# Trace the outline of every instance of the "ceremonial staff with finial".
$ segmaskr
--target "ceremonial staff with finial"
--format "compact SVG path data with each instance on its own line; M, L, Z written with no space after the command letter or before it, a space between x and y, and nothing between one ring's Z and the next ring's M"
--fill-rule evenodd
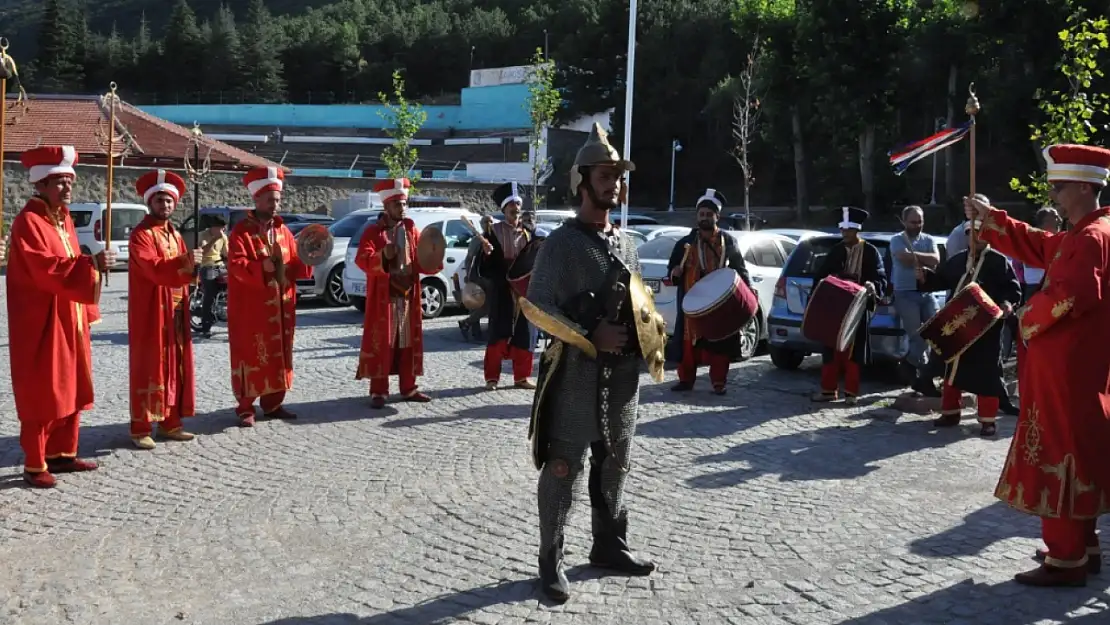
M965 106L965 111L969 116L970 129L969 133L970 197L974 197L976 193L976 116L981 110L980 104L975 92L975 85L973 81L968 88L969 96ZM978 253L976 246L977 238L976 225L973 221L970 231L968 263L967 268L969 275L973 271ZM974 282L974 275L969 279Z
M190 134L191 158L188 149L184 157L184 166L188 179L193 183L194 237L194 247L200 247L200 186L210 173L211 167L210 155L212 150L211 145L202 162L200 156L200 148L204 140L204 135L198 122L195 121Z
M117 93L117 85L113 80L110 84L110 90L101 98L103 107L108 110L108 130L100 138L103 151L107 158L106 184L107 188L104 216L104 242L105 250L111 250L112 224L112 203L114 192L114 160L123 154L123 137L116 137L116 111L119 100ZM104 285L109 285L109 273L106 269L103 274Z
M5 134L7 121L7 83L10 78L19 79L15 61L7 52L10 42L4 37L0 37L0 239L3 239L4 227L4 177L3 164L5 145ZM25 94L22 86L20 83L17 103L23 103Z

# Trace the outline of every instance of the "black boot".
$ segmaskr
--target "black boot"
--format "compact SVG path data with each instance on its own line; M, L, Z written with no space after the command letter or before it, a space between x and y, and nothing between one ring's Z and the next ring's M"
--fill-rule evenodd
M558 603L565 603L569 598L569 582L565 574L563 564L564 560L563 545L563 540L559 539L558 543L539 557L539 573L541 589L546 597Z
M627 513L623 513L617 520L611 519L604 509L593 508L593 546L590 553L589 559L592 566L634 576L649 576L656 568L654 563L640 559L632 554L627 544Z

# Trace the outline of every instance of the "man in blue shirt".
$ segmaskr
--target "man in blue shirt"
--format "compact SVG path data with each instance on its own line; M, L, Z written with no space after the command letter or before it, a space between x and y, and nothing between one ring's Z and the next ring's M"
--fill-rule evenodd
M918 267L933 269L939 264L940 258L935 240L923 233L924 217L923 210L918 206L907 206L902 213L902 220L905 230L892 238L890 244L890 252L893 263L891 270L891 283L893 294L893 304L907 334L910 345L904 361L916 370L915 379L911 386L913 390L928 396L939 397L940 393L933 381L933 375L928 366L929 349L918 331L921 325L936 314L936 304L931 294L919 292L914 269Z

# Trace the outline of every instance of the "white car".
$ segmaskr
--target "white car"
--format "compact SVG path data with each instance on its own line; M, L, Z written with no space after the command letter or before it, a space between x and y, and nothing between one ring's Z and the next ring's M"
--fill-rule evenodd
M767 318L773 302L775 285L789 256L797 246L796 242L785 236L758 231L725 231L733 238L743 255L760 307L759 313L750 325L745 329L742 343L741 358L746 359L753 355L759 343L767 339ZM669 279L667 265L675 244L689 232L688 227L682 235L670 234L661 235L638 248L644 283L653 290L657 309L666 320L668 334L673 334L677 315L677 288Z
M439 229L447 242L443 270L438 274L421 277L423 318L430 319L440 316L449 303L448 295L453 293L453 278L459 272L460 284L465 283L465 276L458 271L464 263L474 231L464 223L464 218L475 228L479 227L481 215L459 208L425 208L406 209L406 217L412 220L419 232L429 227ZM363 230L374 222L368 220L347 243L342 277L343 287L351 304L361 312L366 310L366 274L354 263Z
M798 242L817 236L824 236L830 233L815 230L786 228L761 229L760 232L782 235Z
M651 224L647 225L634 225L629 227L629 232L635 232L643 236L646 241L650 241L661 236L676 236L680 238L690 233L692 227L688 226L680 226L657 224Z
M328 229L334 240L332 252L327 260L314 268L313 277L297 281L296 286L299 296L321 296L329 306L347 306L351 303L344 285L344 272L347 262L347 249L352 237L360 233L363 227L377 218L381 214L381 209L360 209L350 213L329 225Z
M69 205L81 252L85 254L95 255L105 249L104 236L104 222L106 203L77 203ZM129 259L128 242L131 232L149 212L145 205L122 203L113 203L111 211L111 246L117 255L117 267L126 267Z

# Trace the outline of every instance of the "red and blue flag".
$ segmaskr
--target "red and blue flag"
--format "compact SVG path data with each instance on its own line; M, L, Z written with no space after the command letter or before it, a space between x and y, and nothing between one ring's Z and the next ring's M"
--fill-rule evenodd
M911 165L958 142L968 135L973 123L969 121L959 126L944 129L929 137L901 146L888 152L890 163L896 175L900 175Z

